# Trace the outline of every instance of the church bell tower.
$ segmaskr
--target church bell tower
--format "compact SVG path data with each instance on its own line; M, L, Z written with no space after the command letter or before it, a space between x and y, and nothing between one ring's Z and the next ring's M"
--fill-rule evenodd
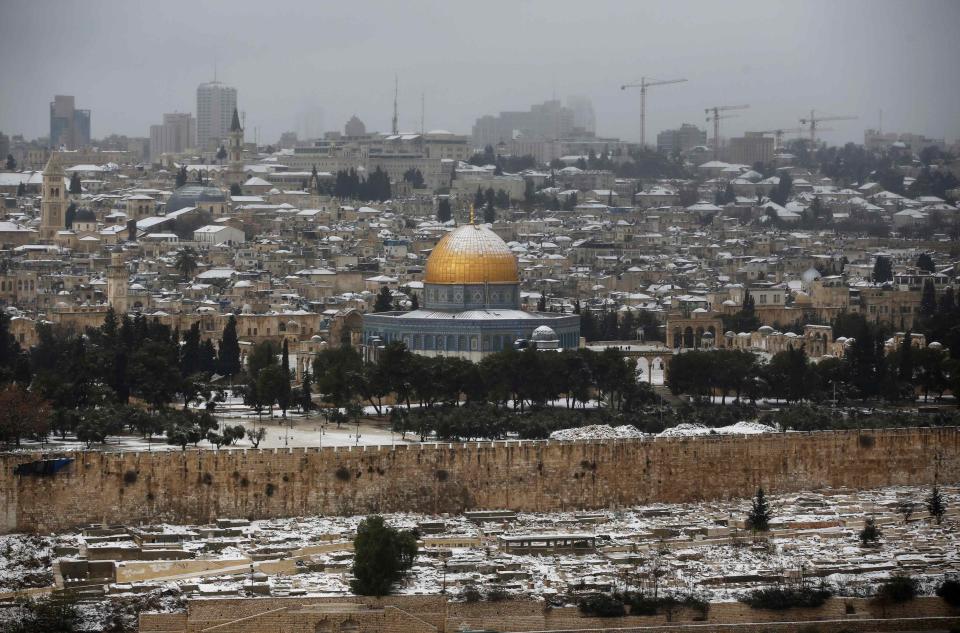
M107 299L109 304L118 315L124 315L128 310L128 297L129 273L123 252L111 252L111 261L107 271Z
M235 184L240 185L244 182L244 167L242 154L244 141L244 131L241 126L238 112L235 107L233 114L229 137L228 158L229 164L227 174L227 183L231 185Z
M45 242L54 242L57 232L65 228L66 196L64 177L64 172L60 163L57 152L52 152L43 172L41 211L40 239Z

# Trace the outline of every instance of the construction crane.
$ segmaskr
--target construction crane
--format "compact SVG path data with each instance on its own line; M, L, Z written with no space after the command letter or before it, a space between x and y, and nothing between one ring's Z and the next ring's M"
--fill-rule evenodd
M816 141L816 133L820 123L826 121L853 120L859 118L856 116L817 116L814 110L811 110L809 118L800 118L799 120L802 125L808 126L811 144L812 146Z
M716 106L704 109L707 115L706 120L707 124L712 121L714 128L714 161L718 158L720 139L719 135L720 125L720 120L730 118L734 118L739 115L721 115L720 113L726 111L748 109L750 105L736 105L732 106Z
M640 88L641 100L641 147L645 147L645 103L647 88L655 86L673 84L685 82L688 80L686 79L659 80L645 77L642 77L640 82L622 85L620 90L625 90L629 88Z

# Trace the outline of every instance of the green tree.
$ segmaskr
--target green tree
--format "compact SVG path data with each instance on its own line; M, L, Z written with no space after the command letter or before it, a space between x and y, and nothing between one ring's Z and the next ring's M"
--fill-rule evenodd
M919 255L917 262L917 268L921 271L929 273L933 273L935 270L934 260L929 253L924 252Z
M770 199L777 204L783 206L787 204L790 195L792 191L792 187L793 183L792 178L788 172L782 172L779 176L779 180L777 185L769 194Z
M893 280L893 268L891 258L885 255L877 255L875 259L872 275L872 279L874 283L885 283Z
M153 340L149 340L134 351L130 359L129 371L133 393L150 404L155 411L161 409L174 399L182 385L176 348L175 344Z
M447 198L441 198L438 203L437 220L442 223L448 222L452 217L452 211L449 199Z
M908 382L913 380L914 370L912 334L908 329L902 340L899 348L897 352L897 370L899 379Z
M291 374L289 356L288 340L284 339L282 344L281 359L281 373L286 379L280 385L277 400L278 405L282 412L283 417L286 418L286 413L292 402L292 397L290 381L291 381Z
M404 572L411 567L419 549L414 534L409 531L400 531L387 525L382 517L374 515L366 518L359 524L354 542L353 580L350 587L357 595L382 596L390 594L392 585L403 577Z
M375 313L391 311L393 307L393 303L392 292L388 286L384 285L381 288L375 299L374 308Z
M11 153L6 156L5 169L9 171L15 171L17 166L17 162Z
M874 517L867 517L864 522L864 526L859 535L859 540L863 546L869 546L878 543L882 533L876 524Z
M71 176L69 187L69 193L78 195L82 193L81 181L78 172L74 172Z
M175 188L179 188L185 186L188 178L187 170L185 165L181 166L177 172L175 179Z
M924 319L928 319L935 314L937 307L936 291L932 280L928 278L924 282L921 295L920 314Z
M227 158L227 152L225 148L221 145L218 149L216 156L217 160L221 162Z
M772 517L772 511L765 497L764 489L759 487L751 503L751 508L748 514L746 522L747 527L753 531L758 532L764 532L769 531L769 524Z
M259 447L260 442L266 437L266 429L262 427L255 429L251 427L246 430L247 437L255 449Z
M313 410L314 406L312 399L312 379L310 371L302 370L302 380L300 393L298 399L298 404L303 412L307 413Z
M240 352L239 342L237 334L237 324L235 315L230 315L219 343L219 359L218 357L219 372L225 376L232 377L240 373L241 369Z
M71 202L68 206L65 212L64 219L64 226L67 228L71 228L75 220L77 212L77 206L75 202Z
M193 248L187 247L178 251L176 257L174 264L175 269L179 272L181 276L185 281L190 279L197 268L197 255Z
M424 177L419 169L411 167L404 173L403 177L404 181L409 182L414 189L422 189L424 186Z
M483 223L493 224L496 220L496 210L492 202L488 202L484 208L483 213Z
M241 186L237 183L231 183L229 191L231 197L237 197L242 196L242 191Z
M938 485L934 485L929 494L925 500L925 504L929 514L935 521L938 525L942 523L943 518L946 512L946 502L943 494Z
M801 345L799 348L790 348L774 355L767 367L768 382L773 388L774 395L784 399L788 402L797 402L809 398L815 390L816 373L812 370L804 349Z

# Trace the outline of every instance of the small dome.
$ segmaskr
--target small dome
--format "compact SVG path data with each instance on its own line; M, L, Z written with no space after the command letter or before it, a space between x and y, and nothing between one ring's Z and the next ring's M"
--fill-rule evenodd
M226 202L226 197L223 191L216 187L212 187L196 184L187 184L175 190L168 199L165 208L167 213L179 210L187 207L196 206L198 202Z
M534 330L531 337L533 341L541 342L554 341L560 340L559 338L554 330L548 326L544 325L541 325Z
M88 222L92 221L96 221L96 216L94 212L89 209L84 207L76 211L74 218L75 221Z

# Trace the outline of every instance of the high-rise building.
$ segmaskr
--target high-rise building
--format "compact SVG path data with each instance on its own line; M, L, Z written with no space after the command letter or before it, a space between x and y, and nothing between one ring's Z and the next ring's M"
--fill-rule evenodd
M348 137L360 137L366 135L366 128L364 123L355 115L353 115L346 124L344 130L344 135Z
M150 161L156 161L164 154L179 154L197 146L197 121L190 113L168 113L163 115L163 124L150 126Z
M90 110L75 110L75 96L57 95L50 104L50 146L55 149L61 147L72 150L88 147L90 143Z
M687 151L697 146L706 145L707 139L707 133L696 126L688 123L683 123L680 128L662 131L657 136L657 151L670 155Z
M211 150L221 146L229 134L233 112L237 106L237 92L235 88L227 86L217 81L201 84L197 90L197 144L202 149Z
M589 134L596 134L596 118L592 102L589 97L581 95L572 95L567 98L567 108L571 109L573 113L573 121L574 127L583 132Z
M496 145L501 142L506 143L521 137L530 140L556 140L570 137L574 130L574 111L564 106L557 100L551 100L540 104L533 105L529 111L505 111L496 116L488 115L478 118L473 127L473 141L475 146Z
M744 136L730 138L726 155L728 162L750 165L757 163L772 163L774 155L775 139L758 132L746 132Z

